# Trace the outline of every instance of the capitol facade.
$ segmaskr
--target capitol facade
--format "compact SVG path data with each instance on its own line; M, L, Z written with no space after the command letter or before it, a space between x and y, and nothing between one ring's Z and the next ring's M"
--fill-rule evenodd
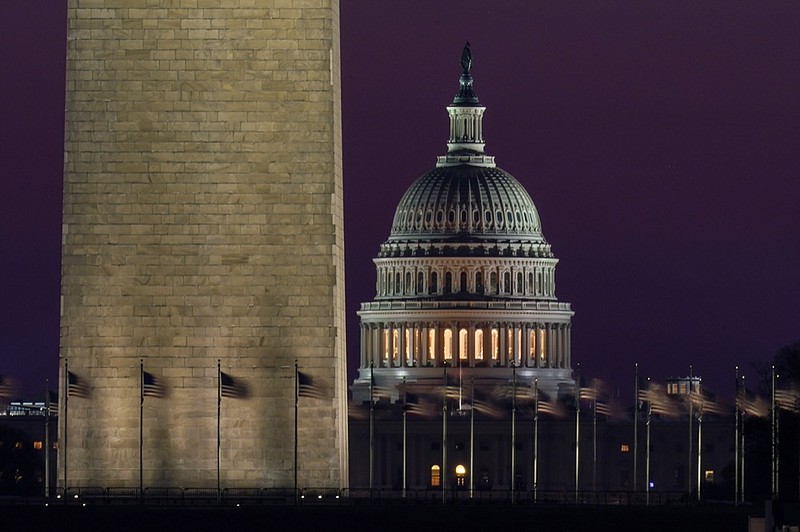
M401 388L435 392L445 379L465 390L471 385L488 391L513 379L518 387L534 387L553 397L572 393L575 384L571 367L571 304L556 299L555 272L558 261L545 238L536 205L518 180L495 165L495 158L485 152L483 124L484 110L473 88L471 50L464 47L459 90L449 107L449 135L446 154L437 158L436 167L416 180L402 197L396 209L389 237L382 245L375 261L377 276L375 299L360 306L360 370L352 388L355 403L369 401L376 382L391 401L401 400Z

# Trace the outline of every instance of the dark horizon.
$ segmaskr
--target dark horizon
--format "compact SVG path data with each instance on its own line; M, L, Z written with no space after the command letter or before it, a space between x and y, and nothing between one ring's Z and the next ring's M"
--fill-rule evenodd
M754 380L753 362L767 363L779 348L800 340L800 244L800 125L800 5L790 2L722 4L644 2L544 4L516 1L490 6L478 1L432 3L412 0L392 11L374 3L341 3L348 358L351 382L358 362L358 305L375 297L373 259L389 232L395 207L404 191L444 153L447 136L447 106L458 87L460 50L467 39L473 44L475 90L486 110L487 151L528 189L541 215L544 234L558 259L556 295L573 306L573 363L586 375L601 378L624 395L632 395L634 363L655 380L688 375L690 365L718 395L733 396L734 365ZM66 17L66 6L35 2L0 6L3 102L0 160L6 191L1 200L0 374L16 376L26 397L43 394L47 377L53 389L57 372Z

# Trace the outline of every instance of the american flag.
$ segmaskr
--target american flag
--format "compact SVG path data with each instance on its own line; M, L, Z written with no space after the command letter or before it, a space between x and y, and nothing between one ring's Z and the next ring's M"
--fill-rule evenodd
M90 396L90 388L87 381L71 371L68 371L68 384L67 391L68 397L87 398Z
M167 388L165 384L153 374L143 370L142 373L142 397L153 397L162 398L166 396Z
M53 416L57 416L59 407L59 400L57 392L48 389L47 405L48 415Z
M744 387L740 387L737 391L736 404L737 408L746 414L758 417L765 417L769 415L770 407L767 401Z
M0 375L0 398L6 399L10 399L14 396L16 387L13 379L5 375Z
M220 396L230 398L246 398L249 394L248 389L243 380L231 376L226 373L220 371Z
M298 386L298 396L316 399L324 399L328 398L328 394L325 388L316 383L312 375L299 371L297 372Z

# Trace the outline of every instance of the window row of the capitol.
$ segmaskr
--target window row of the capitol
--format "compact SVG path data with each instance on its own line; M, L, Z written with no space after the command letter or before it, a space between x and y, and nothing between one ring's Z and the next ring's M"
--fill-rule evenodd
M555 298L554 265L531 268L495 267L491 268L413 267L385 267L381 265L378 269L377 297L418 296L464 293L482 295L496 295Z
M567 323L547 323L541 324L519 323L507 323L492 325L443 326L439 325L394 323L361 323L361 368L369 368L371 363L376 367L437 367L458 365L468 367L505 367L510 366L540 368L569 368L571 356L571 325Z

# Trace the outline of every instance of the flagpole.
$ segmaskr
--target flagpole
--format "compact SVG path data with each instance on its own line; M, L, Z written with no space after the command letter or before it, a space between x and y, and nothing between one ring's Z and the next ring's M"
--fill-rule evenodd
M49 487L50 477L49 471L50 469L49 459L50 449L50 432L49 428L50 420L50 400L49 379L46 379L45 394L45 427L44 464L45 474L44 485L45 483L44 492L44 496L49 498L50 491Z
M740 416L739 403L740 399L739 376L739 368L737 364L735 367L735 393L734 410L735 432L735 456L734 461L735 469L734 500L734 505L738 507L739 503L740 474L739 465L740 449Z
M637 480L638 480L637 470L638 464L638 429L639 407L639 386L638 363L635 363L635 384L634 407L634 421L633 425L634 429L633 460L633 492L636 493L638 484Z
M516 484L515 480L516 462L516 402L516 362L512 367L512 407L511 430L511 502L513 503L515 499Z
M746 441L745 424L745 411L742 412L741 441L741 468L740 466L741 474L741 488L740 492L741 498L741 502L744 503L745 499L745 481L746 477L745 472ZM742 393L746 394L745 376L743 374L741 379Z
M473 498L474 488L474 419L475 409L474 402L475 398L474 377L470 377L471 385L471 397L470 420L470 462L469 477L470 481L469 488L469 494L470 498Z
M299 432L298 428L299 418L299 369L297 361L295 360L294 406L294 448L293 471L293 480L295 503L298 501L298 448Z
M407 399L406 382L406 378L404 375L403 380L403 410L402 414L403 434L403 439L402 443L403 449L403 458L402 489L402 497L406 498L407 480L407 407L406 403Z
M692 464L694 460L693 443L693 396L692 398L693 390L693 366L690 365L688 389L689 397L688 428L688 466L687 483L689 496L691 496L692 486Z
M443 395L442 418L443 422L442 427L442 464L441 475L442 497L442 501L446 503L446 478L447 464L446 460L447 454L447 378L447 367L443 366L444 383L443 390Z
M370 361L370 388L369 423L369 482L370 498L372 498L372 494L374 487L374 362Z
M652 412L651 403L651 398L648 394L647 406L646 429L646 480L645 484L646 490L646 504L649 505L650 497L650 455L651 417ZM650 386L648 377L648 391Z
M538 479L538 446L539 442L538 440L539 418L538 420L539 412L538 381L538 377L534 379L534 441L533 472L533 497L534 503L537 499Z
M68 467L67 468L68 460L68 417L69 385L69 380L68 359L65 359L64 370L64 425L63 423L64 430L63 441L64 439L63 465L64 477L63 481L64 497L66 498L67 493Z
M597 420L597 394L596 383L593 392L593 416L592 420L593 426L593 463L592 474L593 494L596 501L597 495Z
M699 503L701 499L702 462L702 429L703 407L702 401L699 406L698 415L698 420L697 427L698 425L697 448L697 494L696 499Z
M579 375L577 380L576 401L575 448L575 502L578 503L579 491L579 462L580 440L580 414L581 410L580 397L580 377Z
M221 461L221 405L222 398L221 373L221 364L218 358L217 371L217 382L218 386L217 403L217 415L216 438L216 459L217 495L219 498L219 492L221 484L221 469L220 465Z
M777 442L777 417L775 397L776 377L775 366L773 365L771 369L771 431L772 429L771 439L771 496L773 500L777 500L778 496L778 465Z
M144 395L144 378L143 359L140 359L140 397L139 420L139 492L141 496L143 493L143 417Z

